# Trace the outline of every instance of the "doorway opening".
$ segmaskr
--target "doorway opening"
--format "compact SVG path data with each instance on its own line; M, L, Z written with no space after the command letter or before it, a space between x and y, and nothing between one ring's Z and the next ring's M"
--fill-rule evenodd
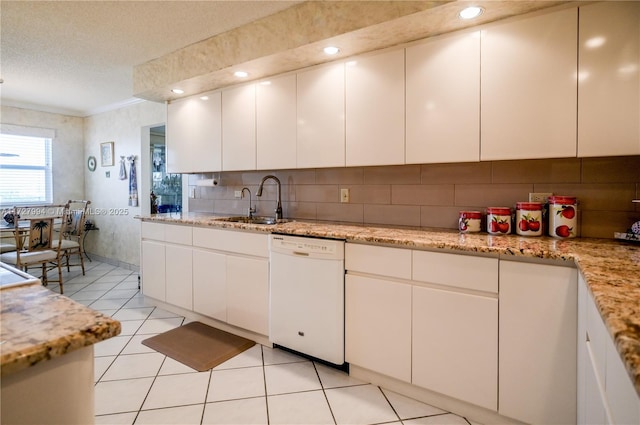
M151 180L150 209L151 214L173 212L182 212L182 175L167 173L166 166L165 125L150 128L150 176Z

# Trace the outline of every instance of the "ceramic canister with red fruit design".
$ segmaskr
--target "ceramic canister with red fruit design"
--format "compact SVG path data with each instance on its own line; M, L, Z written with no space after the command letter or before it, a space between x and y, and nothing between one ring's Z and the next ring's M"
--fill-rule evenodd
M487 207L487 232L490 234L496 235L511 234L511 209L507 207Z
M538 236L542 235L542 204L537 202L516 202L516 234L524 236Z
M577 217L577 201L576 197L564 196L551 196L548 198L549 204L549 236L557 238L572 238L578 236Z
M459 211L459 232L464 233L481 232L481 227L482 213L479 211Z

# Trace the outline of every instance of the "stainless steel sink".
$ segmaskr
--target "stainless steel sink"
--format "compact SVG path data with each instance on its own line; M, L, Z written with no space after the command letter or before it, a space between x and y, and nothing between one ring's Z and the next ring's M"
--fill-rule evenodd
M230 217L227 217L216 219L218 221L235 222L240 223L255 224L276 225L278 222L275 217L262 217L258 216L254 217L242 216L234 216ZM283 220L280 220L281 223Z

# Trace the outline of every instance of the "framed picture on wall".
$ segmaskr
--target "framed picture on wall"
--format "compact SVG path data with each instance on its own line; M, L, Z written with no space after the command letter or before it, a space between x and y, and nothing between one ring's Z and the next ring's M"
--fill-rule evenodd
M101 158L101 167L111 166L115 165L114 164L114 142L105 142L101 144L100 152Z

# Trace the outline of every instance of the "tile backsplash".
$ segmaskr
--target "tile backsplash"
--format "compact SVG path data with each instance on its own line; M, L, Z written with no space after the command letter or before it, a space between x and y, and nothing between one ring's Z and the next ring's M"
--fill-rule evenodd
M304 220L325 220L358 223L450 228L457 228L458 211L470 209L483 210L489 206L515 206L516 201L527 201L529 192L551 192L555 194L576 196L579 201L579 217L582 236L612 238L614 232L627 230L634 221L640 220L640 205L630 201L640 198L640 156L527 160L369 167L208 173L189 176L189 194L195 188L195 198L189 199L189 211L241 215L246 214L249 203L248 198L236 199L233 193L247 186L252 194L252 204L257 206L257 215L274 215L276 187L272 179L265 183L263 196L258 199L255 195L262 177L268 174L275 174L282 183L282 199L285 218ZM196 186L199 179L217 179L218 186ZM343 187L349 189L350 203L340 203L340 191Z

